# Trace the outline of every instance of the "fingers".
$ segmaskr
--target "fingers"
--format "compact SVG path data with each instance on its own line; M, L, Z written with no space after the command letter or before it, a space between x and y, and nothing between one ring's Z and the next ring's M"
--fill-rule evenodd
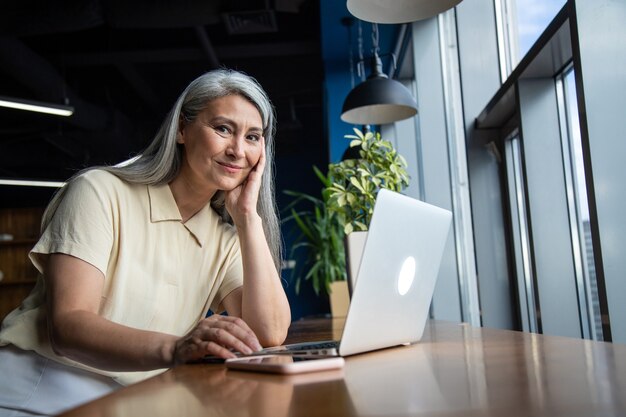
M210 341L217 345L233 349L244 354L250 354L257 350L254 342L256 339L241 331L241 329L235 325L231 323L224 324L223 322L219 322L220 326L214 326L207 328L203 328L200 336L202 340Z
M257 163L254 170L260 174L264 173L264 169L266 162L266 157L265 140L266 139L262 138L261 149L261 154Z
M261 148L261 153L258 160L256 164L251 170L245 182L242 184L244 187L255 195L258 194L260 187L262 178L266 163L266 157L265 148L263 145Z
M234 352L239 352L243 354L250 354L261 349L260 344L255 334L242 319L234 317L217 315L203 320L186 336L180 339L176 346L175 359L176 363L182 363L201 358L207 355L214 355L225 359L235 357Z
M250 171L246 179L234 189L225 191L226 199L226 208L236 224L241 223L236 221L252 213L256 213L258 199L261 186L263 173L266 165L265 141L263 137L261 144L261 153L255 166Z

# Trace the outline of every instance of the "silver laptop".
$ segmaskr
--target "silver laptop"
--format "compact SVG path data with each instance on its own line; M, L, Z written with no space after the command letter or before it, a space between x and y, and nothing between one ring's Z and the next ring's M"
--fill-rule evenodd
M264 349L262 353L285 353L309 355L346 356L419 341L424 331L444 249L449 233L452 215L449 211L383 188L378 194L374 210L353 288L350 304L341 340L299 343Z

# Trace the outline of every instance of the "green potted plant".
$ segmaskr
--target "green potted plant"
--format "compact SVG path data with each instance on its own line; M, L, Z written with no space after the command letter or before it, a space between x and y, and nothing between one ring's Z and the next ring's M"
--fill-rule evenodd
M292 279L295 283L295 293L299 294L302 281L310 281L313 289L318 296L320 293L331 294L330 286L332 282L346 280L345 253L343 243L344 236L343 227L339 222L336 214L328 209L326 203L328 194L326 190L333 182L314 165L313 170L322 183L324 189L319 197L300 192L290 191L284 191L295 199L285 208L290 214L283 221L288 222L293 221L300 233L292 245L290 252L290 257L303 253L303 261L301 265L296 265L292 271ZM296 210L303 203L308 203L310 209L301 211Z
M316 293L320 293L322 289L331 296L331 309L334 316L345 316L349 302L347 277L356 275L359 260L345 254L361 253L378 191L383 187L395 191L402 191L408 184L409 180L406 161L394 148L391 142L383 140L379 133L363 132L355 128L354 135L345 135L350 141L350 147L358 150L358 158L329 164L327 176L314 166L315 173L324 186L320 198L302 193L286 191L296 199L289 206L291 214L286 220L294 220L301 233L291 250L292 254L299 250L306 249L307 257L302 268L294 268L292 276L295 280L297 293L303 280L310 280ZM314 205L311 211L297 212L293 206L304 199ZM305 267L307 272L302 276Z
M330 164L328 176L332 183L327 189L329 193L328 208L337 214L339 222L343 225L346 235L356 231L367 231L378 191L383 188L398 192L402 191L409 183L406 160L395 150L391 142L382 139L380 133L364 132L354 128L355 135L348 135L344 137L351 139L350 148L358 147L359 159L347 159L338 163Z

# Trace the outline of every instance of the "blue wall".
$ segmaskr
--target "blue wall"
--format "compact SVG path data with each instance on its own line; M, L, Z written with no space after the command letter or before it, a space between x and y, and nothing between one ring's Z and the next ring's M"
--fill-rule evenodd
M281 190L293 190L321 196L321 184L313 173L312 166L315 165L325 172L328 162L338 162L350 143L344 136L352 133L353 126L340 120L342 105L352 86L348 56L349 45L347 28L341 23L342 18L351 16L347 9L345 0L320 0L320 15L323 74L323 105L321 111L305 112L298 115L307 127L299 140L297 148L283 158L277 157L276 162L278 207L285 207L292 201ZM288 269L282 273L294 320L301 317L327 314L330 310L327 297L315 295L309 282L302 284L300 293L296 295L291 276L292 271ZM381 54L390 53L395 41L396 27L391 25L379 25L379 47ZM288 221L282 229L286 252L285 256L289 259L289 251L298 233L293 224ZM371 24L362 21L363 45L363 54L366 58L371 55ZM352 30L353 59L355 63L358 59L357 22L355 18ZM355 85L361 82L354 68ZM323 135L322 142L325 146L319 146L319 135ZM323 129L314 129L321 124ZM304 259L294 259L302 263ZM301 80L305 85L308 80ZM283 212L283 217L289 216Z
M327 136L330 162L338 162L350 142L344 136L352 133L353 125L341 121L340 116L344 100L352 88L349 61L349 44L348 29L341 22L342 18L352 16L347 9L345 0L320 0L322 58L324 66L325 122L325 131ZM381 55L392 52L397 34L398 25L385 25L379 24L379 51ZM363 45L363 55L366 59L366 74L370 73L368 57L372 55L372 28L370 23L361 21ZM352 38L352 51L353 61L356 65L359 56L358 49L358 25L356 17L351 28ZM354 72L354 80L356 86L361 82L355 67ZM390 59L384 59L385 69L387 75Z

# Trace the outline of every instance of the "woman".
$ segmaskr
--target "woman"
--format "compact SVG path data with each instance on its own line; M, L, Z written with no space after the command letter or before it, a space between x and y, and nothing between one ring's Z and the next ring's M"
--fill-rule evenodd
M234 351L246 354L283 342L290 320L289 306L278 274L281 256L280 234L273 193L272 159L275 113L263 89L251 78L235 71L215 70L195 79L180 96L152 143L140 156L120 166L90 169L78 174L55 196L44 214L41 238L29 256L43 276L24 303L4 320L0 336L0 370L17 375L15 381L0 382L0 415L10 409L43 414L55 413L171 367L211 354L225 358L234 357ZM229 315L216 314L204 319L209 309L217 313L225 310Z

